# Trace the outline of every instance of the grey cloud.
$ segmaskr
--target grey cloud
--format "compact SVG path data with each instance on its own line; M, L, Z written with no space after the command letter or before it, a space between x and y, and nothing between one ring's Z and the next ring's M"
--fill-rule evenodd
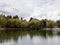
M55 13L55 12L57 13L57 12L59 12L60 9L60 0L9 0L9 1L8 0L0 0L1 1L2 1L0 5L0 12L6 13L6 14L11 14L11 15L14 15L17 14L19 17L24 17L27 18L28 17L29 18L30 16L34 16L31 14L34 13L34 11L37 6L39 8L35 10L38 10L40 13L37 15L37 18L38 16L43 17L44 16L44 17L47 17L48 19L49 15L53 15L53 13ZM9 8L9 10L5 10L5 7L6 7L6 9ZM13 11L9 11L9 10L13 10ZM49 15L48 14L49 13ZM35 12L36 13L36 12ZM47 13L47 14L46 14ZM51 13L51 14L50 14ZM36 16L36 15L35 15ZM48 16L47 16L48 15Z

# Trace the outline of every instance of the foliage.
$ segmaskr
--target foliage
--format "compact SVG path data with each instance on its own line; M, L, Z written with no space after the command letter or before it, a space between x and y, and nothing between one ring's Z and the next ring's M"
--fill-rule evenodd
M23 18L19 19L19 17L17 15L12 17L11 15L6 16L2 14L0 14L0 27L13 28L27 28L34 29L47 28L58 27L56 26L60 27L60 20L55 21L57 22L50 20L44 19L40 20L32 18L31 17L29 21L24 20Z
M0 27L4 27L6 22L6 18L4 14L3 16L1 13L0 18Z
M53 21L49 20L48 22L47 20L47 25L45 26L52 28L56 26L56 23Z
M31 20L28 25L28 27L32 29L36 29L40 28L40 22L37 20Z
M56 20L58 21L56 22L58 27L60 27L60 20Z
M20 18L16 15L17 16L13 16L13 19L18 19Z
M10 15L9 15L5 18L10 19L13 17Z
M45 20L41 20L40 23L41 28L42 27L46 27L46 18Z
M22 27L21 26L21 21L17 19L10 19L8 20L7 21L5 26L7 27L16 28Z

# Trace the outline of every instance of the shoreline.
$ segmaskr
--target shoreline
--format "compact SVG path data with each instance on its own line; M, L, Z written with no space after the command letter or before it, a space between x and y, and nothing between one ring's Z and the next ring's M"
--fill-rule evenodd
M0 30L60 30L60 28L43 28L37 29L25 28L0 28Z

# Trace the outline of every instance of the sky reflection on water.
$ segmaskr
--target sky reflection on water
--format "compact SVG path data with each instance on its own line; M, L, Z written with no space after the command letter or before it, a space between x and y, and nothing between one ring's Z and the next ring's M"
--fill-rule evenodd
M0 45L60 45L60 36L56 34L54 35L52 31L7 31L9 32L4 31L0 31L0 39L1 37L0 41ZM59 34L59 33L58 32L58 34Z

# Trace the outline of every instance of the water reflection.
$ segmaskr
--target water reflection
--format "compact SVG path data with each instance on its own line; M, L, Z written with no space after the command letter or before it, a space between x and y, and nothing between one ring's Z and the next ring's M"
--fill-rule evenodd
M4 30L0 31L0 45L60 45L60 40L59 42L60 38L60 35L59 37L60 33L59 31L58 33L54 35L53 32L53 31L39 30L23 30L25 31L19 30L14 30L16 31L12 30L5 30L3 31Z

